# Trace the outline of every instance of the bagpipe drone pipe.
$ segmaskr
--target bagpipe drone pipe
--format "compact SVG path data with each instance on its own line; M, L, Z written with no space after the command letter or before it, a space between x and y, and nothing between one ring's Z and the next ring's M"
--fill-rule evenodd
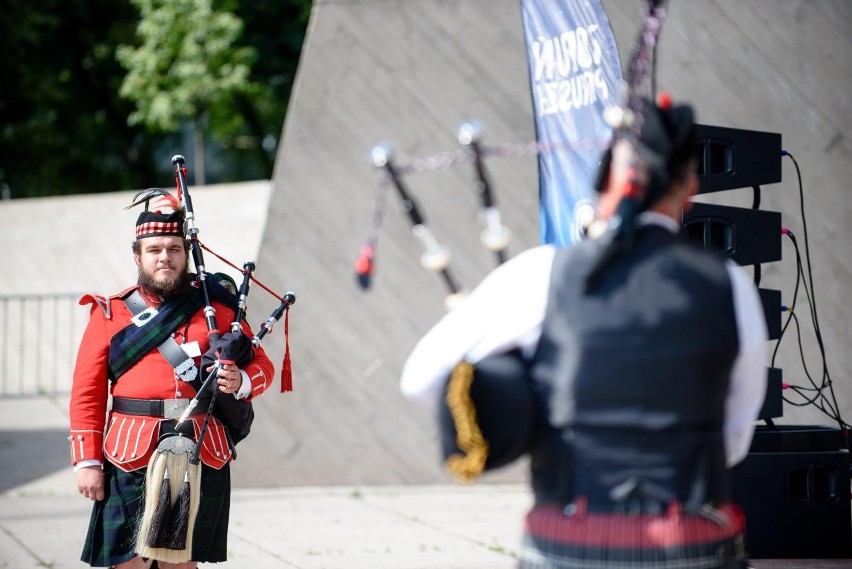
M424 268L437 274L448 291L443 304L448 311L467 294L450 267L451 249L439 241L422 208L408 187L405 177L446 168L464 162L473 162L475 178L472 186L481 204L481 217L483 224L480 241L499 264L506 260L512 235L510 230L505 226L486 172L484 161L485 156L494 153L505 155L511 152L510 148L493 149L482 146L480 142L482 128L478 122L465 122L458 128L456 133L461 149L418 160L407 166L397 165L392 147L386 143L374 146L370 152L371 163L380 171L377 186L372 219L368 232L368 237L355 264L356 277L361 288L366 289L370 286L374 270L374 261L388 190L392 189L399 197L401 208L410 223L412 234L420 241L423 249L419 264Z

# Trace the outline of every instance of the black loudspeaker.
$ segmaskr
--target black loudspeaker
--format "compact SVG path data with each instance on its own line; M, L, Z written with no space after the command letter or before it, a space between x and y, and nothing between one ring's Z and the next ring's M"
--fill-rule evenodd
M699 160L698 173L700 184L699 193L703 193L775 183L781 182L781 162L782 156L781 137L780 133L774 133L697 124L696 128Z
M781 291L770 289L759 288L758 290L767 326L768 338L770 340L779 339L782 327L781 322L782 307L781 300Z
M781 214L777 212L700 203L693 203L688 211L684 213L682 221L682 232L691 240L699 244L705 249L729 258L740 265L751 265L782 260L782 237Z
M762 420L778 418L783 416L783 397L782 393L783 373L780 368L768 368L767 375L767 389L763 404L758 414L758 419Z
M751 558L761 559L852 558L852 517L850 499L850 454L844 450L840 430L821 427L774 426L757 428L749 456L731 470L732 499L743 508L746 516L746 548Z

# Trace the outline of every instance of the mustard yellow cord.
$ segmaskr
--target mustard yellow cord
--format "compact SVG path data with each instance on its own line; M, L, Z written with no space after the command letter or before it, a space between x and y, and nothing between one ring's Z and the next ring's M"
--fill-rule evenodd
M488 443L484 438L477 421L476 410L470 396L470 390L474 377L474 366L468 362L462 361L454 367L451 373L447 389L446 402L450 411L457 434L457 445L463 453L456 453L447 458L445 462L446 467L455 477L460 482L471 483L484 471L489 449Z

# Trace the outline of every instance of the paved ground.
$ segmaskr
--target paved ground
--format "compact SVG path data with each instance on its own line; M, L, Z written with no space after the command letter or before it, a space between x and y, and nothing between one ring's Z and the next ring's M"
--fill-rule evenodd
M293 568L311 569L511 569L515 564L523 514L532 501L525 485L490 483L473 485L333 486L262 488L237 487L234 491L227 567L237 569ZM38 568L69 569L86 567L78 559L91 505L76 493L73 475L67 461L67 401L60 398L18 399L0 398L0 569ZM852 560L754 560L754 569L800 568L852 568Z
M228 567L258 569L270 567L293 568L395 568L428 569L473 567L498 569L513 567L522 514L531 502L527 490L520 484L491 484L468 487L447 485L413 486L345 486L266 488L234 488ZM0 400L0 569L48 567L52 569L85 568L78 558L92 504L77 494L68 460L66 399L9 399ZM239 460L232 468L240 469Z
M227 566L238 569L289 568L310 569L389 568L428 569L475 568L513 568L520 520L528 501L527 492L518 485L467 488L441 486L353 488L349 487L310 487L278 489L236 489L234 494ZM63 489L61 493L14 491L0 496L0 568L46 567L64 569L86 567L78 559L90 507L88 501ZM66 473L61 477L70 489L71 476Z

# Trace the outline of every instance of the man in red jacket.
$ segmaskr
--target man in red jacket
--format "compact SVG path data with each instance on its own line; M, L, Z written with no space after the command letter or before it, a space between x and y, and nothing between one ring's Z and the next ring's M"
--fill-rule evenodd
M138 284L108 298L86 294L79 303L91 305L90 319L79 349L70 401L70 447L79 493L95 502L81 560L93 566L112 566L128 569L152 567L154 557L162 568L194 569L197 562L217 562L226 560L230 489L229 463L235 456L229 428L213 414L200 438L213 389L218 389L217 399L234 398L248 403L267 389L272 382L274 366L261 348L250 345L251 331L243 322L244 333L228 333L237 312L236 298L211 278L205 278L219 333L244 353L233 363L220 363L215 387L200 395L190 417L178 426L179 420L202 385L217 351L225 347L220 339L211 346L200 279L188 271L189 246L184 233L184 212L177 200L168 194L157 198L161 205L142 212L137 220L133 256L138 269ZM171 446L169 452L177 457L189 447L194 453L200 488L189 488L197 514L191 517L182 552L174 558L175 542L150 550L136 537L146 504L145 479L152 456L166 454L157 442L168 440L186 443L179 448ZM162 486L169 486L169 477L189 480L189 468L184 472L166 472Z

